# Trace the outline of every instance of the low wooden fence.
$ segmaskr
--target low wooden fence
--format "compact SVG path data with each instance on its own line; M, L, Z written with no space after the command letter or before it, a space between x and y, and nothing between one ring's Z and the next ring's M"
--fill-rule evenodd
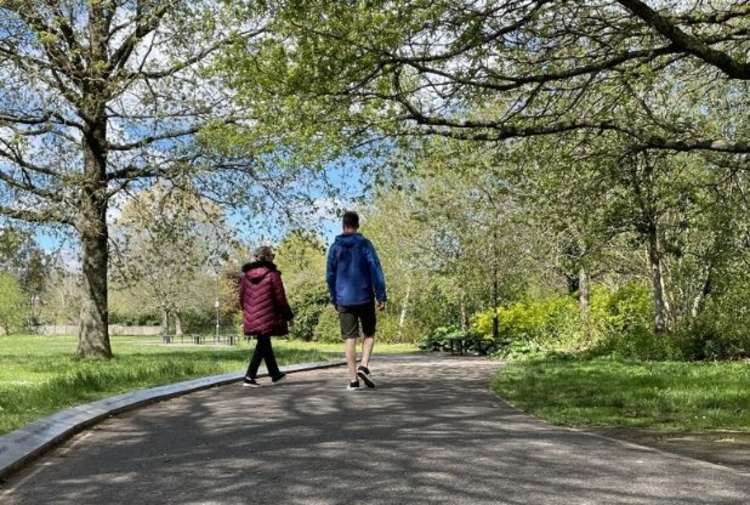
M208 335L204 334L188 334L178 335L162 334L161 339L164 344L175 344L173 343L202 345L206 344L223 345L237 345L242 339L249 340L250 337L244 335L232 334L212 334Z

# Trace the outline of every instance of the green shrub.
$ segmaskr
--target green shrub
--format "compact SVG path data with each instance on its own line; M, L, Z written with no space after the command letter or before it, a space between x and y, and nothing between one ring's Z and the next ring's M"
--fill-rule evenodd
M542 358L548 354L548 351L543 348L539 343L532 341L517 340L512 342L506 346L499 349L493 354L509 361L530 360Z
M603 345L596 350L595 354L607 354L616 358L651 361L678 361L686 358L676 337L670 334L656 335L651 331L632 330L628 333L608 335L603 341Z
M596 341L591 354L600 355L609 355L624 359L653 360L679 360L684 358L680 345L673 335L655 335L653 331L654 311L652 294L646 282L632 281L620 286L616 291L610 291L603 287L597 287L593 292L589 322L596 337Z
M113 307L110 308L109 317L110 324L118 324L126 326L142 326L159 325L161 316L158 308L149 309L141 308L135 309L127 306L123 306L124 304L113 304Z
M5 272L0 272L0 331L11 334L22 329L27 318L28 312L27 298L16 278Z
M385 343L416 343L419 339L421 331L417 321L411 318L406 318L403 325L399 331L399 314L386 311L385 313L378 313L377 332L378 340Z
M430 351L441 351L458 350L459 341L462 346L462 352L484 354L491 353L496 350L494 343L491 338L487 338L482 335L473 328L468 328L464 330L456 325L438 327L432 332L421 339L418 344L419 349Z
M314 333L314 340L320 342L341 342L341 333L338 315L336 311L331 306L321 312Z
M733 282L722 294L712 296L707 299L705 310L696 318L689 321L686 325L676 336L688 360L699 360L741 359L750 357L750 309L747 302L750 298L750 285L746 282Z
M377 332L376 341L384 343L413 343L417 341L418 329L412 321L407 320L404 325L399 336L398 327L399 323L397 314L383 313L377 312ZM314 336L313 340L320 342L341 342L341 333L339 320L337 312L330 306L326 306L321 312L314 332Z
M214 333L216 325L216 311L207 308L205 309L191 309L181 313L182 330L186 333ZM232 319L227 320L222 317L219 321L223 332L232 327Z
M295 315L294 323L290 329L290 338L308 341L314 340L315 335L315 331L322 313L325 311L329 304L327 288L324 283L307 283L299 286L289 296L289 302Z
M634 281L625 284L612 292L603 286L593 286L588 313L585 317L581 314L577 299L569 295L553 296L538 300L524 300L496 310L499 317L499 338L497 355L510 359L534 358L551 353L587 353L593 355L610 355L626 359L661 360L676 360L685 358L681 340L674 335L655 336L652 328L654 317L651 293L646 283ZM491 338L493 310L478 314L474 319L474 328L481 334Z
M571 322L580 324L579 310L575 300L569 296L558 296L539 301L522 302L499 310L500 322L500 337L512 341L520 340L527 341L534 341L546 348L565 346L564 341L570 341Z
M244 317L243 312L239 310L233 314L232 325L236 332L241 335L244 334Z
M541 352L568 352L581 348L586 337L576 300L570 296L554 296L539 300L527 300L515 303L507 307L501 307L497 309L499 320L499 341L495 343L499 350L497 354L504 357L521 356L527 354L537 354ZM473 328L487 339L492 339L492 321L494 314L492 310L479 313L474 319Z
M620 336L647 334L652 332L654 313L652 296L649 288L645 283L632 281L612 291L602 286L595 287L592 292L590 312L590 321L601 334Z
M418 347L423 350L437 350L447 344L448 346L450 335L461 330L456 326L441 326L436 328L431 332L425 335L418 343Z

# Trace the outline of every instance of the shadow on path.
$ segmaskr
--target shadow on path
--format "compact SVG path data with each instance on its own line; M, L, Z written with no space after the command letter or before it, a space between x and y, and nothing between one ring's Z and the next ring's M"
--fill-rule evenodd
M499 364L480 359L411 357L386 359L371 366L379 382L378 390L347 394L343 369L324 370L290 376L286 384L256 389L229 386L188 395L113 418L48 455L23 475L17 477L0 498L3 505L72 504L242 504L265 503L294 504L648 504L747 504L750 500L748 477L734 471L543 424L513 410L488 391L488 380Z

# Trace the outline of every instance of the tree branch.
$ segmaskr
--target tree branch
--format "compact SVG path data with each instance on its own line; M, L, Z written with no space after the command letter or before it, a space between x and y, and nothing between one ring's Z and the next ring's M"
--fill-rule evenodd
M138 6L135 19L135 29L113 53L109 60L106 75L111 75L119 69L125 66L130 56L141 40L156 29L163 18L169 10L173 7L172 2L165 1L151 12L145 13L141 11L141 2L138 2ZM110 38L114 34L110 32L107 37ZM114 28L118 30L119 26Z
M21 154L13 150L12 146L7 143L4 139L0 138L0 142L7 147L7 150L0 147L0 156L5 158L25 169L49 176L56 177L60 175L60 174L50 168L30 162L21 156Z
M73 221L55 211L46 210L48 211L38 210L34 211L26 209L18 209L2 205L0 205L0 214L10 218L22 221L45 224L52 223L59 223L69 225L74 225Z
M201 126L195 126L182 130L172 131L160 134L144 137L138 140L126 143L119 143L107 142L107 149L117 151L125 151L143 147L152 143L162 140L166 140L191 135L196 133L200 130Z
M750 64L738 61L726 53L712 48L699 38L688 34L666 17L656 11L640 0L616 0L624 7L682 50L719 69L732 79L750 80Z

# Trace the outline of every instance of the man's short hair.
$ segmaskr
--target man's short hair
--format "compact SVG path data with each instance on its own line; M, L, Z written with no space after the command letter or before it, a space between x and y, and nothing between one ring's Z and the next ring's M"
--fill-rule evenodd
M353 211L346 211L343 215L342 221L343 227L348 228L359 229L359 217L357 213Z

